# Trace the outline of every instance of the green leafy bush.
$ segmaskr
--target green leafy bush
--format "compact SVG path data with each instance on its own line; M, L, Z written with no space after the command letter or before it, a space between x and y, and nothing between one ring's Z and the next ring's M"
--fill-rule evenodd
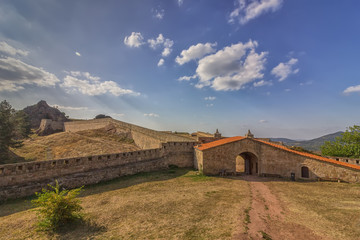
M81 211L83 209L80 204L80 200L76 198L82 190L83 187L71 190L65 190L67 189L60 190L60 187L58 181L56 181L56 186L48 185L52 190L42 189L42 193L36 193L37 199L31 201L37 207L38 217L39 217L38 226L41 230L56 230L60 227L70 222L77 220L82 220L83 217Z

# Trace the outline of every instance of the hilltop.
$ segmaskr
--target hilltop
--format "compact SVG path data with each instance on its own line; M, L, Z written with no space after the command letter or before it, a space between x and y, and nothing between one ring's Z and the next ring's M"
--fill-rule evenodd
M36 161L54 159L75 157L122 152L135 151L140 149L134 142L128 132L125 131L121 132L115 132L106 128L99 128L101 129L88 130L76 132L63 132L45 136L32 135L30 138L25 140L23 146L17 149L11 149L19 158L18 159L14 159L10 162L29 161Z
M320 147L324 144L325 141L334 141L336 137L340 137L343 132L341 131L325 135L314 139L308 140L301 140L303 141L298 140L294 140L286 138L271 138L272 141L278 141L283 142L285 145L290 146L299 146L307 150L312 151L318 152L320 151Z

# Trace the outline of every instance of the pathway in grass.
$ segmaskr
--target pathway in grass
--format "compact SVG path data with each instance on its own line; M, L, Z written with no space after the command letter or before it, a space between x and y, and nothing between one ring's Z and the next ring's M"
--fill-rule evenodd
M269 180L267 179L251 176L246 176L244 179L249 182L251 193L251 210L248 212L247 233L242 239L265 239L269 240L284 239L290 240L294 239L319 240L324 238L316 235L308 228L298 224L284 221L286 212L284 208L284 204L271 192L268 186L263 183L263 181Z

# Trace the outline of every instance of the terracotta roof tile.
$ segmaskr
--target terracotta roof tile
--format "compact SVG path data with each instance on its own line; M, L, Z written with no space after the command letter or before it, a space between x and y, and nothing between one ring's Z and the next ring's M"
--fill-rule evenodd
M338 161L324 157L308 153L296 151L288 148L285 146L280 145L265 141L257 139L251 139L271 146L300 155L306 157L326 162L343 166L358 170L360 170L360 166L343 162ZM237 136L235 137L226 138L208 143L202 144L195 147L196 148L200 150L204 150L215 147L223 145L229 143L234 142L245 139L245 137Z
M246 137L237 136L236 137L232 137L226 138L211 142L203 144L196 146L196 148L200 150L204 150L218 146L228 143L229 143L244 139Z
M300 155L310 158L335 164L340 165L358 170L360 170L360 166L343 162L338 161L324 157L308 153L296 151L288 148L285 146L280 145L269 142L264 141L256 139L253 140L255 140L280 149L290 152Z

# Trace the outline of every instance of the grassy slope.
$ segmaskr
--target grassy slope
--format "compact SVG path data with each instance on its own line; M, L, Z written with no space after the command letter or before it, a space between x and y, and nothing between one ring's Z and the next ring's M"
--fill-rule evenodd
M106 132L104 129L92 130L82 131L74 133L70 132L63 132L54 134L47 136L42 136L33 135L28 139L24 141L24 146L17 149L13 149L14 153L24 159L13 159L7 163L22 161L36 161L52 159L64 158L112 153L131 151L139 150L139 148L135 145L131 139L125 138L113 133Z
M360 184L355 184L324 182L267 182L276 195L280 196L280 199L285 202L290 213L287 217L288 221L304 225L321 235L326 235L335 239L341 239L345 240L360 239Z
M195 172L184 169L178 169L161 172L142 174L122 178L106 183L87 187L81 199L86 213L86 218L89 219L88 224L52 235L47 235L41 232L36 232L33 225L36 219L35 212L31 210L29 200L18 200L0 205L0 239L132 239L231 239L233 233L245 231L243 227L244 211L249 205L249 193L248 184L242 180L234 180L222 178L198 176Z

